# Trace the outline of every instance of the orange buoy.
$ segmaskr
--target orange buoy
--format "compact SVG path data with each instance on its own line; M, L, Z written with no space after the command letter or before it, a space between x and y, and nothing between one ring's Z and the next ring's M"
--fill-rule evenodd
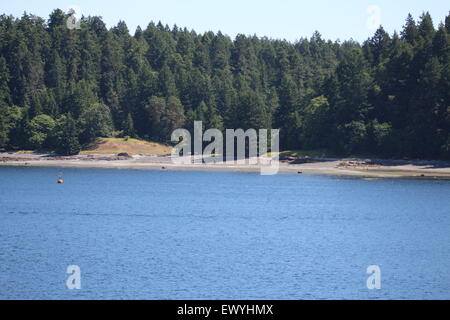
M58 178L57 182L58 184L62 184L64 182L62 178L63 174L64 173L60 172Z

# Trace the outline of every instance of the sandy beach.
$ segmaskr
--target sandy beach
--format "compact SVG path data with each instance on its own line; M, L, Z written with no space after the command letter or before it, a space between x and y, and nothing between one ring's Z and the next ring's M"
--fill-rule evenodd
M247 172L260 172L260 166L253 164L238 164L231 162L227 162L211 164L175 164L169 155L143 155L121 156L114 154L86 154L71 156L56 156L51 154L37 153L5 152L0 154L0 165L7 166L52 167L106 168L129 169L168 170L189 170ZM374 159L299 159L292 158L279 160L279 173L290 174L316 174L350 176L355 176L371 178L414 178L437 179L450 179L450 163L441 161L378 160Z

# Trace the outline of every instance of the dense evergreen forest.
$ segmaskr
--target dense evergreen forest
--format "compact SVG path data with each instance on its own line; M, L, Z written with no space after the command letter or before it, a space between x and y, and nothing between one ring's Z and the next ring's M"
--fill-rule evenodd
M325 41L318 31L309 39L303 38L296 42L240 35L233 40L219 32L201 34L174 26L151 23L144 29L138 27L133 36L123 21L108 30L100 17L83 17L79 29L69 29L66 24L67 14L60 10L54 10L47 20L25 13L20 19L4 15L0 16L0 149L37 149L52 150L62 154L74 154L97 137L127 136L167 143L174 128L193 128L193 120L202 120L206 128L280 128L282 149L323 149L341 155L367 154L385 157L450 159L450 15L436 27L429 14L425 12L417 22L409 14L401 32L390 35L381 27L363 44L353 41Z

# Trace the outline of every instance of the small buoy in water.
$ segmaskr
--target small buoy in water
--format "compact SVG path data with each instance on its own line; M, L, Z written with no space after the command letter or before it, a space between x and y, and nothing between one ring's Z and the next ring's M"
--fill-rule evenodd
M61 171L59 174L59 176L57 182L58 184L62 184L64 182L62 178L63 175Z

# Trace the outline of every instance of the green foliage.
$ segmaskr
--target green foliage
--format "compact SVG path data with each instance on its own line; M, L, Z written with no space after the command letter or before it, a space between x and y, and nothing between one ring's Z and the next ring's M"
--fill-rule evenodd
M127 138L136 136L135 135L134 122L132 117L130 113L128 113L125 125L124 126L124 135L125 133Z
M57 123L53 132L53 140L55 144L55 150L58 154L67 155L73 155L78 154L81 150L81 146L78 139L78 130L75 121L70 114L64 115L57 119Z
M173 129L184 127L192 131L194 120L203 121L204 129L211 128L279 128L282 149L325 149L335 154L369 153L393 157L449 158L450 112L450 15L435 29L430 14L424 13L416 22L410 14L401 33L388 34L381 26L372 37L361 44L353 41L335 42L324 40L318 31L310 39L302 38L297 43L242 35L232 39L219 32L198 33L184 29L151 23L144 29L138 28L132 36L123 20L109 30L100 17L83 17L79 30L70 30L65 26L66 14L58 9L51 13L48 21L26 13L18 19L3 14L0 18L0 148L52 148L64 154L75 154L82 144L113 135L147 138L167 142Z
M338 126L337 131L341 141L345 141L345 143L341 144L340 148L342 154L353 154L361 152L364 150L364 144L366 143L367 135L366 127L364 123L360 121L352 121L352 122L341 125Z
M48 147L48 140L49 136L55 128L56 124L54 120L49 115L42 114L35 117L29 122L27 126L26 131L28 135L28 140L29 146L33 149L40 149L44 147Z
M328 147L327 142L330 138L326 130L330 128L331 120L329 117L329 110L330 106L327 98L323 96L318 96L320 97L313 98L305 109L304 112L304 130L302 136L302 140L306 149L321 148Z
M152 96L149 101L148 105L146 106L150 118L152 137L157 140L166 141L170 139L170 135L172 131L178 128L181 128L184 123L185 119L183 107L179 99L172 96L166 99Z
M109 107L103 104L97 104L92 105L85 110L81 115L78 121L80 142L84 144L94 141L98 137L111 137L113 130L113 123L111 113Z
M14 140L14 133L20 130L21 123L20 123L23 117L23 112L22 108L15 106L0 106L0 147L4 148L11 145L11 140Z

